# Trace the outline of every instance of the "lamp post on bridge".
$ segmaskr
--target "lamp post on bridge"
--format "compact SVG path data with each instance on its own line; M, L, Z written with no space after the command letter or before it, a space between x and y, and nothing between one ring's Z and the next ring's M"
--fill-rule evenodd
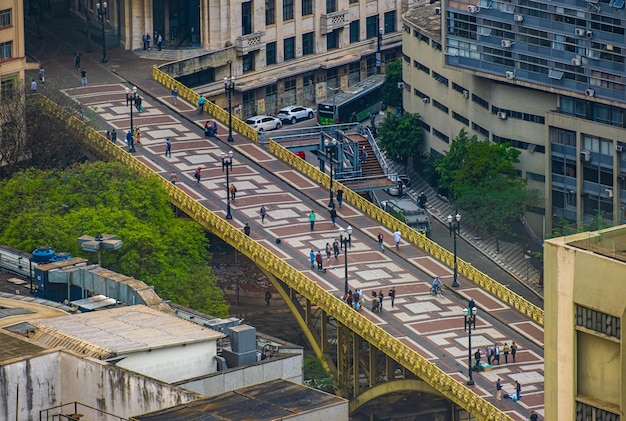
M328 137L324 142L325 150L327 159L330 165L330 176L329 201L328 208L335 208L333 188L334 175L333 177L334 160L336 153L338 144L335 138L329 141Z
M234 153L231 149L228 153L228 159L226 159L226 154L223 152L221 152L222 166L222 170L223 172L225 167L226 171L226 186L227 206L227 210L226 219L232 219L231 210L229 185L230 187L229 176L229 168L232 168L233 161L233 157Z
M129 152L131 153L135 152L134 143L134 139L132 135L133 131L133 107L134 107L138 97L137 92L137 87L133 85L132 92L131 96L131 90L127 87L125 87L126 103L130 109L130 130L131 134L130 139L128 144L129 148Z
M450 235L454 235L454 271L452 287L457 288L459 287L458 278L457 253L457 235L460 235L460 227L461 215L457 213L453 219L452 215L448 215L447 219L449 227Z
M465 308L463 309L464 317L464 323L465 329L468 333L468 375L469 377L466 383L468 385L474 385L473 377L472 372L472 347L471 342L472 330L475 330L476 325L477 308L473 304L473 300L470 300L470 304Z
M228 101L229 123L229 133L227 141L231 142L235 141L232 135L232 94L235 88L235 77L231 75L230 77L224 77L224 83L225 91L228 97Z
M97 3L96 6L98 18L100 20L102 28L102 40L103 54L102 63L107 63L109 60L107 54L106 42L105 33L105 20L108 9L108 5L106 1L102 3Z
M101 266L102 249L115 250L119 249L123 244L122 240L119 240L116 235L106 234L101 234L96 237L94 237L87 235L83 235L76 240L83 250L98 253L98 265Z
M340 243L344 251L344 270L345 268L344 274L345 278L344 289L344 300L347 295L349 290L348 281L348 247L351 243L352 228L350 225L345 229L342 227L339 228ZM347 232L348 236L344 237L344 232Z

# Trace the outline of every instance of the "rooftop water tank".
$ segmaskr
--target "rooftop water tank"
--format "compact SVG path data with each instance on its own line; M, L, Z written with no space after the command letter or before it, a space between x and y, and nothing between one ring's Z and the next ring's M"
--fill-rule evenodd
M55 254L54 250L50 247L46 246L40 246L32 252L32 261L35 263L45 263L50 262L54 258Z

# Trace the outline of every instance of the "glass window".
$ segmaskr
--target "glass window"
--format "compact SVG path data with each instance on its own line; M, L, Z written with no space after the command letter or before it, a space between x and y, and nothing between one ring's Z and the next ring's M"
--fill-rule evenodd
M11 9L8 9L0 11L0 27L4 27L11 26L12 24L12 11Z
M366 22L366 39L375 38L378 36L379 19L378 15L373 16L367 17Z
M283 0L283 20L285 21L294 19L294 0Z
M338 45L339 39L339 31L340 30L336 29L330 33L327 34L327 50L337 49L340 46Z
M243 56L242 60L243 70L244 73L250 72L255 70L255 52L251 52Z
M291 37L284 40L284 59L285 61L294 59L295 57L295 37Z
M350 43L358 42L360 39L360 22L361 21L357 20L356 21L352 21L350 24Z
M331 13L337 11L337 0L326 0L326 13Z
M0 43L0 59L3 59L12 58L12 41L8 41L10 42Z
M242 6L242 35L247 35L252 33L252 2L243 2L241 8Z
M302 49L303 55L315 54L314 53L314 35L313 31L308 33L302 35Z
M7 80L2 80L0 83L0 100L8 100L13 98L14 96L14 80L12 79L5 79Z
M313 13L313 0L302 0L302 16L312 15Z
M275 0L265 0L265 11L266 25L270 25L275 24Z
M276 60L277 46L276 42L270 42L272 43L267 43L266 48L266 65L271 65L276 64Z
M385 34L389 33L396 32L396 11L394 10L392 11L386 12L384 15L384 32Z

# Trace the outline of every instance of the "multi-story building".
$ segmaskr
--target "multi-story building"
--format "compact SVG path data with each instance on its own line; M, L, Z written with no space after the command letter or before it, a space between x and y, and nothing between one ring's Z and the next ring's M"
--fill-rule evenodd
M624 1L532 1L524 0L502 1L480 0L476 2L445 1L440 4L412 9L403 16L403 47L405 91L405 110L422 114L427 148L435 155L444 153L461 128L465 127L483 139L508 143L522 151L519 175L528 180L529 187L541 189L545 195L544 207L531 210L526 218L539 230L544 226L548 232L565 222L585 222L602 214L606 222L617 224L625 221L624 206L626 202L626 155L623 143L626 111L624 65Z
M36 68L34 63L27 64L25 53L24 28L24 2L15 0L0 0L0 101L8 96L14 95L15 90L24 80L24 73L27 68Z
M545 244L545 420L619 421L626 407L626 387L623 380L626 369L625 349L621 329L621 320L626 316L626 304L623 298L626 290L623 280L626 275L626 227L622 226L600 231L583 233L547 240Z
M265 0L247 1L235 0L224 2L202 0L192 7L193 2L152 0L145 2L112 3L108 8L107 25L109 32L116 34L125 49L143 49L143 35L147 33L154 37L154 31L161 33L166 47L195 46L206 50L204 57L189 59L172 67L172 75L203 93L212 100L224 101L224 77L234 76L236 80L234 102L240 115L246 117L256 113L275 113L281 106L295 103L314 104L317 99L327 97L330 88L345 87L381 70L386 60L399 56L401 36L399 29L402 12L408 8L409 0L397 0L385 2L366 0ZM88 1L89 13L96 13L97 4ZM382 58L377 61L379 51ZM79 9L77 0L74 8Z

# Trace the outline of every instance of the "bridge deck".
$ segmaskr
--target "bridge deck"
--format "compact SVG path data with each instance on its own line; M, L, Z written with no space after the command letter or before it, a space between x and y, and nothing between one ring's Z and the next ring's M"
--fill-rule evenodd
M516 362L495 366L492 371L474 374L475 385L472 390L489 401L515 420L527 420L532 409L543 415L543 328L465 279L460 278L460 288L442 298L432 296L429 291L432 277L438 275L449 286L452 274L451 270L420 249L403 241L398 249L392 247L392 232L345 202L339 213L338 225L354 227L348 261L350 289L361 288L369 302L373 290L387 292L392 285L398 292L394 307L385 299L382 313L374 314L365 306L361 311L364 316L461 382L467 380L468 340L463 327L462 310L471 296L480 309L472 345L484 351L487 345L510 343L513 339L519 346ZM311 269L308 257L309 250L324 250L325 245L338 237L338 227L331 224L327 209L328 191L273 156L260 145L236 135L236 142L228 144L220 140L204 138L200 127L212 116L195 114L195 107L179 98L177 107L172 107L169 91L152 92L159 101L144 96L144 112L135 114L134 123L141 128L142 137L135 156L166 179L173 170L180 179L178 186L218 215L225 216L226 198L225 174L221 169L220 153L231 148L235 153L230 181L237 186L237 197L232 203L233 225L240 228L247 222L251 225L251 236L332 294L343 296L344 274L344 256L324 258L325 274ZM96 112L99 117L117 130L120 140L130 124L122 84L69 89L68 94ZM505 393L513 393L516 380L523 386L522 401L494 401L496 378L501 378ZM384 253L378 252L375 237L383 232L387 247ZM172 158L164 158L166 137L173 139ZM269 218L262 225L258 213L261 204L267 206ZM312 209L317 215L314 231L309 228L308 215ZM197 167L202 167L202 180L198 185L192 175ZM220 125L219 137L225 141L227 129ZM276 244L275 238L282 238L281 244Z

